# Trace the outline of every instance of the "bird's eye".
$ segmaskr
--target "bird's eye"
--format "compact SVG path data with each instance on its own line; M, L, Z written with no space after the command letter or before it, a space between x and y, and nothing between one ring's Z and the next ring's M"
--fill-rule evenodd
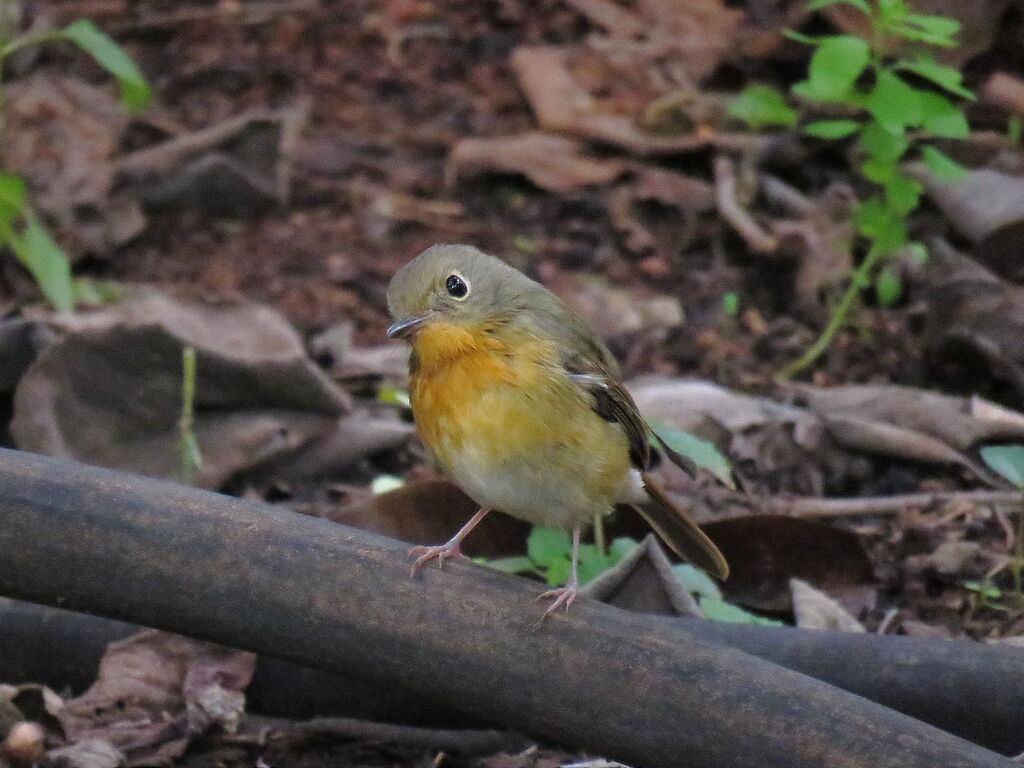
M448 276L445 282L445 287L449 295L458 300L465 299L469 293L469 286L465 279L455 273Z

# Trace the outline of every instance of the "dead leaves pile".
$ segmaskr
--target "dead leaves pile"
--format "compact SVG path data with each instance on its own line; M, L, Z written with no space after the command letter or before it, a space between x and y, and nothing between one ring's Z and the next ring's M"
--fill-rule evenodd
M253 675L256 655L153 630L148 630L110 645L100 665L96 682L81 695L67 700L40 686L0 686L0 731L7 732L6 750L8 760L17 768L25 768L36 763L64 768L109 768L170 765L197 738L210 731L235 732L245 707L245 690Z

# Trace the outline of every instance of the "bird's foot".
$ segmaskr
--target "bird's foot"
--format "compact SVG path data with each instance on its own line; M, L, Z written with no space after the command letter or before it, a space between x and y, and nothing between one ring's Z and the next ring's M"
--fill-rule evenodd
M409 549L409 556L418 556L412 566L410 575L414 577L423 566L432 560L438 560L439 567L443 568L444 560L449 559L469 559L461 551L459 541L451 540L443 544L432 546L417 546Z
M566 612L580 593L578 583L571 582L565 586L555 589L547 591L538 596L537 600L553 600L552 604L549 606L541 618L541 624L551 614L563 605Z

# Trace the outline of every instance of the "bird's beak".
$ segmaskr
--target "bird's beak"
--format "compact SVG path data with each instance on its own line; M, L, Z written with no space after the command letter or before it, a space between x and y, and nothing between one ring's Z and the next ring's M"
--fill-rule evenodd
M432 313L428 313L422 316L407 318L395 322L387 329L386 334L389 338L410 336L432 317Z

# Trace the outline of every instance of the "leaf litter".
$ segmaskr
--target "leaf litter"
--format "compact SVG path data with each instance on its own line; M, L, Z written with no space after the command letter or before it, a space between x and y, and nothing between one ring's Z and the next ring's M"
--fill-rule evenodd
M188 286L234 302L241 295L278 311L250 329L289 340L276 393L238 387L246 375L266 376L268 361L257 354L248 375L204 298L179 311L209 326L198 336L163 320L152 324L99 311L79 328L27 313L45 340L19 347L19 372L0 396L0 414L8 413L14 384L15 437L22 446L172 477L180 348L187 340L207 347L205 382L204 452L211 464L201 483L278 500L298 509L417 541L446 538L473 504L426 470L401 402L376 403L377 388L403 388L402 349L383 346L385 280L412 254L433 242L469 240L501 254L575 303L621 358L646 416L699 437L728 461L741 487L730 492L698 478L697 486L662 464L658 475L701 519L742 544L734 559L753 571L723 593L733 603L789 618L796 609L790 579L806 579L820 594L817 623L853 627L836 606L870 630L994 639L1024 632L1020 617L998 611L962 584L977 582L1008 552L1006 492L978 462L982 444L1019 441L1023 401L1016 264L1001 255L1019 224L1014 214L977 216L968 203L996 198L1020 180L1017 149L998 155L975 143L977 189L959 198L936 183L924 183L937 211L923 211L915 226L953 237L964 253L931 241L932 264L900 267L907 304L863 307L807 386L777 388L772 374L809 342L852 261L844 212L850 179L818 145L790 134L751 134L729 118L722 95L751 80L773 80L794 58L780 30L801 24L801 13L763 4L573 1L563 5L411 3L225 3L172 10L157 2L97 5L38 3L66 21L91 10L125 36L143 70L160 73L160 106L126 124L85 66L58 59L11 83L14 119L5 128L5 162L29 175L48 221L85 272L171 288ZM122 342L133 349L162 350L159 366L130 368L140 405L159 417L150 437L118 453L119 413L84 411L98 432L92 441L61 420L62 408L113 399L104 376L76 377L76 358L91 372ZM960 15L969 44L954 53L977 67L1009 65L996 33L1006 4L989 4L983 14L961 4L928 3L929 11ZM238 709L197 671L192 709L165 731L172 751L205 721L218 733ZM734 202L778 247L760 253L719 218L721 185L712 172L715 155L729 157L736 179ZM72 746L48 744L55 765L118 765L123 755L85 737ZM495 557L522 553L527 531L514 521L475 533L477 554ZM32 285L6 264L0 271L0 306L9 315L32 300ZM571 754L525 751L486 759L495 766L558 764ZM57 103L65 138L41 144L33 119ZM337 344L303 347L303 341L345 318L351 335ZM406 477L403 489L370 498L369 483L382 474ZM842 504L827 525L797 518L822 501ZM211 752L230 762L251 746L223 743ZM617 512L608 531L638 535L630 520ZM391 759L355 745L345 760ZM342 350L329 377L317 371L329 350ZM853 23L841 4L829 10L842 29ZM234 412L218 412L220 387ZM743 309L723 312L726 293ZM1003 127L979 114L981 127Z

